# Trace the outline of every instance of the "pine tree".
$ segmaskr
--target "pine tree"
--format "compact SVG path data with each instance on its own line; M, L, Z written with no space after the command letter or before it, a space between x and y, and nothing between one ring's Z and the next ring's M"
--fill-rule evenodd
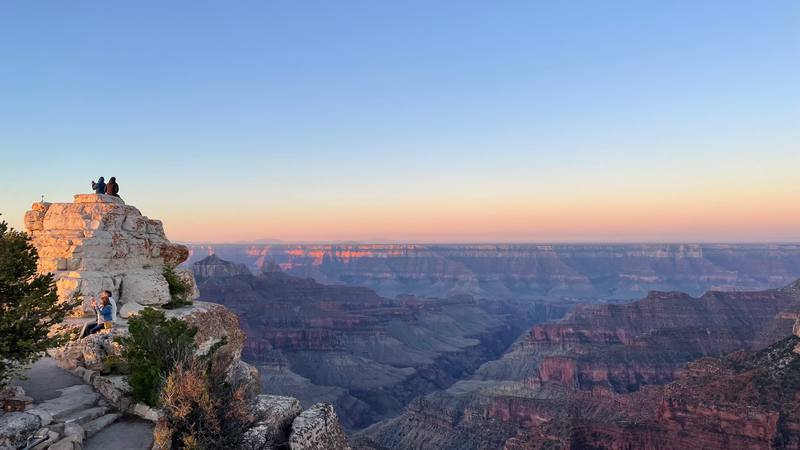
M80 303L77 297L69 301L59 302L52 273L43 275L37 273L38 255L27 234L8 227L3 220L0 224L0 389L6 386L9 380L20 373L23 368L37 359L48 349L62 344L68 337L64 332L51 333L51 327L63 321L66 315Z

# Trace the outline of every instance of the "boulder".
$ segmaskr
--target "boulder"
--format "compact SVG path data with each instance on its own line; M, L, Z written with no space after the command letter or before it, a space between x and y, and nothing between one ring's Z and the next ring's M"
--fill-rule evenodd
M338 418L332 405L328 403L317 403L296 417L293 421L291 434L289 438L289 443L291 450L341 450L350 449L347 439L340 425Z
M272 448L283 442L287 441L290 434L293 421L302 411L300 403L296 398L270 395L257 395L250 406L256 420L254 424L245 434L244 438L248 448Z
M107 363L108 356L120 356L122 350L120 345L115 341L115 337L119 334L115 329L113 333L97 333L84 338L70 341L63 346L51 352L52 357L56 360L61 367L69 370L79 368L84 368L90 371L103 373L107 373L110 369ZM76 375L86 378L87 374L80 372Z
M229 356L232 361L240 358L246 336L244 332L240 327L238 316L223 305L206 302L194 302L192 305L172 310L165 311L167 318L175 317L185 321L191 325L197 327L198 331L195 340L198 346L198 354L204 354L210 350L212 346L224 339L226 343L218 351Z

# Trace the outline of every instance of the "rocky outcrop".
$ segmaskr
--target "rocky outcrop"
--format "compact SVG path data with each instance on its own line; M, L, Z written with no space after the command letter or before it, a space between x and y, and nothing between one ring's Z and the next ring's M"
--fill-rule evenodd
M332 450L349 448L347 439L339 424L336 414L332 405L325 403L317 403L293 419L292 429L289 440L291 450Z
M503 245L476 244L468 245L373 244L335 245L237 244L217 245L190 245L190 264L213 252L225 260L245 264L255 273L277 264L284 272L301 277L312 277L322 283L369 287L381 295L390 297L406 293L422 296L445 297L464 294L489 298L582 299L587 302L602 299L636 299L652 290L685 292L696 297L709 290L758 290L782 286L800 277L800 244L735 245L717 244L685 244L597 245L579 244L537 245L529 244Z
M255 400L252 408L257 421L253 427L245 433L245 441L248 448L260 449L287 448L294 450L350 450L347 439L339 423L332 405L325 403L316 404L307 410L303 411L298 400L290 397L266 395L259 395Z
M150 421L158 421L161 412L133 401L130 388L120 366L125 364L122 349L115 338L127 334L127 318L147 306L159 308L171 300L164 270L165 266L177 266L189 256L186 247L170 243L165 236L161 222L142 216L139 210L114 197L92 194L75 196L74 203L36 203L26 215L25 222L40 257L39 271L54 273L59 295L63 300L77 292L87 297L96 295L101 288L111 290L118 303L121 316L113 327L82 339L71 341L51 353L59 365L86 383L66 389L62 397L15 412L0 414L0 446L20 444L37 430L46 439L37 449L75 450L81 448L83 439L112 423L123 413L136 415ZM291 448L304 449L328 448L338 450L349 448L331 405L318 405L303 413L298 400L259 395L260 379L257 370L240 359L246 338L237 315L223 305L198 301L175 309L164 310L166 316L180 319L197 328L195 338L198 354L206 354L213 346L227 366L226 381L243 387L251 400L254 424L247 434L257 449L285 448L291 440ZM193 272L179 269L177 274L189 287L188 301L198 296ZM72 317L58 327L78 329L86 320ZM206 274L222 274L221 269L209 269ZM68 433L78 422L83 425Z
M162 305L171 300L167 282L162 274L165 265L177 266L187 258L188 250L183 246L171 243L166 237L161 222L142 215L138 209L125 203L118 197L94 194L77 194L73 203L34 203L25 216L25 224L39 256L39 271L54 273L60 299L65 299L76 293L84 294L84 311L90 311L89 299L103 290L110 290L117 300L120 315L125 318L145 306Z

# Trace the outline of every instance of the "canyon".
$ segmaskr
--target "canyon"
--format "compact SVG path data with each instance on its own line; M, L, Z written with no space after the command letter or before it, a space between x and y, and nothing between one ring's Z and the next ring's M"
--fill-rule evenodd
M200 289L200 299L220 303L236 313L247 336L242 357L260 370L263 392L297 397L304 406L325 400L333 404L342 423L347 429L354 430L396 415L415 397L445 388L470 374L484 363L498 357L531 324L545 322L562 317L571 305L529 301L477 299L470 296L457 296L444 299L430 299L408 296L388 299L367 288L322 284L310 278L299 278L282 272L275 266L269 271L252 274L242 266L212 255L191 265Z
M320 283L367 287L386 297L408 294L426 297L450 297L456 295L471 295L478 298L573 300L591 302L642 298L651 290L684 292L697 297L710 290L758 290L783 286L800 277L800 244L465 244L459 245L409 244L188 244L190 252L189 264L212 254L231 262L243 264L256 274L273 266L288 274L316 280Z
M783 288L749 292L709 292L698 298L679 293L653 292L643 299L623 305L579 305L558 323L536 325L518 339L502 357L484 364L473 375L445 389L414 400L400 416L382 421L356 434L354 447L364 449L447 449L630 448L655 449L797 448L800 437L797 420L800 409L800 326L800 280Z

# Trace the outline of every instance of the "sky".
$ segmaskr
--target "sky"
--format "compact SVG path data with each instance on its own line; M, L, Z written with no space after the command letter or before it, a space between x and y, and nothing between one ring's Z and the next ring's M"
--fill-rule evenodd
M0 7L0 214L13 226L21 229L24 212L36 201L68 202L75 193L90 192L90 180L116 175L122 197L149 217L163 220L169 239L185 242L234 242L264 239L291 241L520 242L800 242L800 1L574 1L570 2L342 1L1 2Z

